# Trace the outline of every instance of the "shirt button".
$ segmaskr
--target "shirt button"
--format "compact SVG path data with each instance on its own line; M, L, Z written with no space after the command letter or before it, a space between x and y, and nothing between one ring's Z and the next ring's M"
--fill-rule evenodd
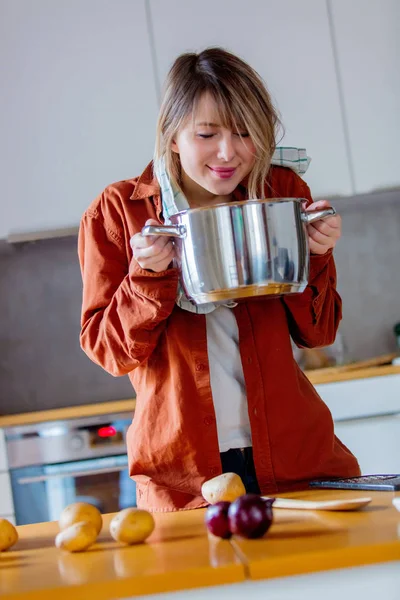
M198 371L203 371L205 369L205 365L202 363L197 363L195 368L197 372Z
M206 416L204 419L204 423L207 427L208 426L214 423L214 417L212 416Z
M219 470L215 467L213 467L209 469L209 471L210 475L214 476L217 475L218 471Z
M252 358L250 357L247 358L247 363L250 364L252 363Z
M258 413L257 414L257 410L255 407L253 413L256 417Z

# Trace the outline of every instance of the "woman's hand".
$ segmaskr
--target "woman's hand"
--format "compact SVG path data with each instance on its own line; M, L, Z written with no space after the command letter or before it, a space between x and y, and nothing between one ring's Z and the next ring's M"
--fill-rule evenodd
M309 246L311 254L321 255L325 254L328 250L333 249L341 236L341 219L340 215L335 215L308 225L307 227ZM317 209L322 210L331 207L330 203L325 200L315 202L306 207L306 212Z
M165 236L142 236L141 233L136 233L130 240L130 244L133 252L133 256L136 260L141 268L155 272L161 272L167 270L171 262L175 256L175 250L170 238ZM157 221L153 219L148 219L144 225L160 225Z

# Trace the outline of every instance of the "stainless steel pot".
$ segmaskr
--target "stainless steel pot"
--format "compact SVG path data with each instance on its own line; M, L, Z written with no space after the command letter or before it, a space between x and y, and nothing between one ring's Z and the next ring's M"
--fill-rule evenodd
M186 294L197 304L225 301L255 296L291 294L303 292L308 283L309 253L306 225L337 213L334 208L305 212L302 207L303 198L283 198L278 200L250 200L223 204L212 207L189 209L171 216L171 225L147 226L142 229L142 235L160 235L174 237L177 253L176 262L181 271L181 281Z

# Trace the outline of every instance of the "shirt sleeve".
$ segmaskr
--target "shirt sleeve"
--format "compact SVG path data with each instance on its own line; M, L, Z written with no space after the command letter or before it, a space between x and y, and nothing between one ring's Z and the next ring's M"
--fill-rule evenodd
M310 255L310 268L308 285L303 293L281 298L285 306L288 318L290 331L293 341L300 347L318 347L330 345L334 342L339 324L342 317L342 304L341 299L336 289L337 278L335 265L332 250L323 255ZM306 183L297 177L297 184L296 197L304 197L310 205L312 201L311 193Z
M178 281L178 270L173 268L159 273L155 273L141 269L136 261L127 256L125 243L111 226L106 223L100 214L87 211L81 221L78 244L78 252L83 282L83 292L80 341L82 348L90 359L115 376L126 375L150 356L166 326L166 321L175 306Z

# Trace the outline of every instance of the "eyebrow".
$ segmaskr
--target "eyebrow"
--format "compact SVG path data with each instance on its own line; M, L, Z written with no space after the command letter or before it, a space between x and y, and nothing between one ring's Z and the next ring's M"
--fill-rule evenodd
M221 127L221 125L211 122L198 122L197 121L196 126L200 126L217 127Z

